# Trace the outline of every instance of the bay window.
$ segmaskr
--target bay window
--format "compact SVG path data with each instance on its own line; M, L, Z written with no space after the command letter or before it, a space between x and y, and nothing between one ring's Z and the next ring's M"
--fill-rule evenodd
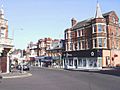
M96 33L96 25L93 25L92 28L92 32L95 33Z
M107 38L104 38L104 47L107 47Z
M102 47L102 38L98 38L98 47Z
M100 24L98 24L98 33L100 33L104 30L102 30L102 25Z
M97 39L93 39L93 48L97 47Z
M98 37L94 39L93 40L93 48L106 48L107 46L107 38L103 37Z

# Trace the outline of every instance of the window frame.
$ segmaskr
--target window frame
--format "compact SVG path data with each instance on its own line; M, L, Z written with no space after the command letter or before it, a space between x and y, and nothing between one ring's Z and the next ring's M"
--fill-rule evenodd
M98 33L99 33L103 32L102 25L100 24L97 25L98 29Z

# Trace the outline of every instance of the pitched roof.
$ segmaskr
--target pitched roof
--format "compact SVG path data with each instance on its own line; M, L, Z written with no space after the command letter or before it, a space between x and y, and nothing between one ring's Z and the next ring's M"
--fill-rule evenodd
M116 11L110 11L108 12L103 14L103 16L105 16L109 15L114 12Z
M111 12L104 13L103 16L106 17L104 16L109 16L110 14L114 14L117 18L118 19L119 19L116 13L114 12L116 11L109 11Z
M88 18L90 19L87 19L77 23L73 28L74 29L76 29L90 24L90 23L93 18Z
M92 19L95 19L93 17L79 22L73 27L72 28L73 30L78 28L82 28L84 26L90 25ZM102 14L104 17L109 15L114 12L115 13L114 11L112 11Z

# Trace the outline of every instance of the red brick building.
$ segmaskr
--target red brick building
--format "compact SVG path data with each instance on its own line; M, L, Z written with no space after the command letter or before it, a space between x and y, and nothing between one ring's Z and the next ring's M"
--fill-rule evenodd
M71 28L66 29L65 32L65 43L64 62L64 67L70 69L70 68L79 69L101 69L102 67L115 66L119 64L120 64L120 32L119 19L115 11L111 11L104 14L102 14L100 8L99 3L97 3L96 14L94 18L87 19L83 21L77 22L77 20L73 18L72 18L71 22L72 24Z
M65 46L64 41L65 40L59 39L54 39L52 42L52 43L49 49L47 49L48 56L52 57L52 62L54 67L55 66L56 67L57 66L58 67L62 67L63 65L62 54L64 51Z
M37 45L38 50L37 48L38 52L37 50L37 56L50 56L48 55L50 54L45 51L49 49L51 45L53 40L51 39L53 38L45 38L43 39L39 39Z
M41 66L46 63L50 62L51 65L53 62L57 63L62 66L61 63L62 65L62 59L61 61L62 57L62 53L64 50L64 45L65 47L64 42L64 40L55 39L49 38L42 38L44 39L39 39L37 43L35 45L32 41L30 44L29 43L27 48L28 54L26 55L30 57L31 65L40 66ZM46 58L49 58L49 60L44 59Z

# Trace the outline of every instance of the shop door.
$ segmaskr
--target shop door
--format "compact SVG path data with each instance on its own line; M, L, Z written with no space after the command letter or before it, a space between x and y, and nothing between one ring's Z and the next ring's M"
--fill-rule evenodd
M77 58L76 60L75 58L74 63L75 68L77 68Z

